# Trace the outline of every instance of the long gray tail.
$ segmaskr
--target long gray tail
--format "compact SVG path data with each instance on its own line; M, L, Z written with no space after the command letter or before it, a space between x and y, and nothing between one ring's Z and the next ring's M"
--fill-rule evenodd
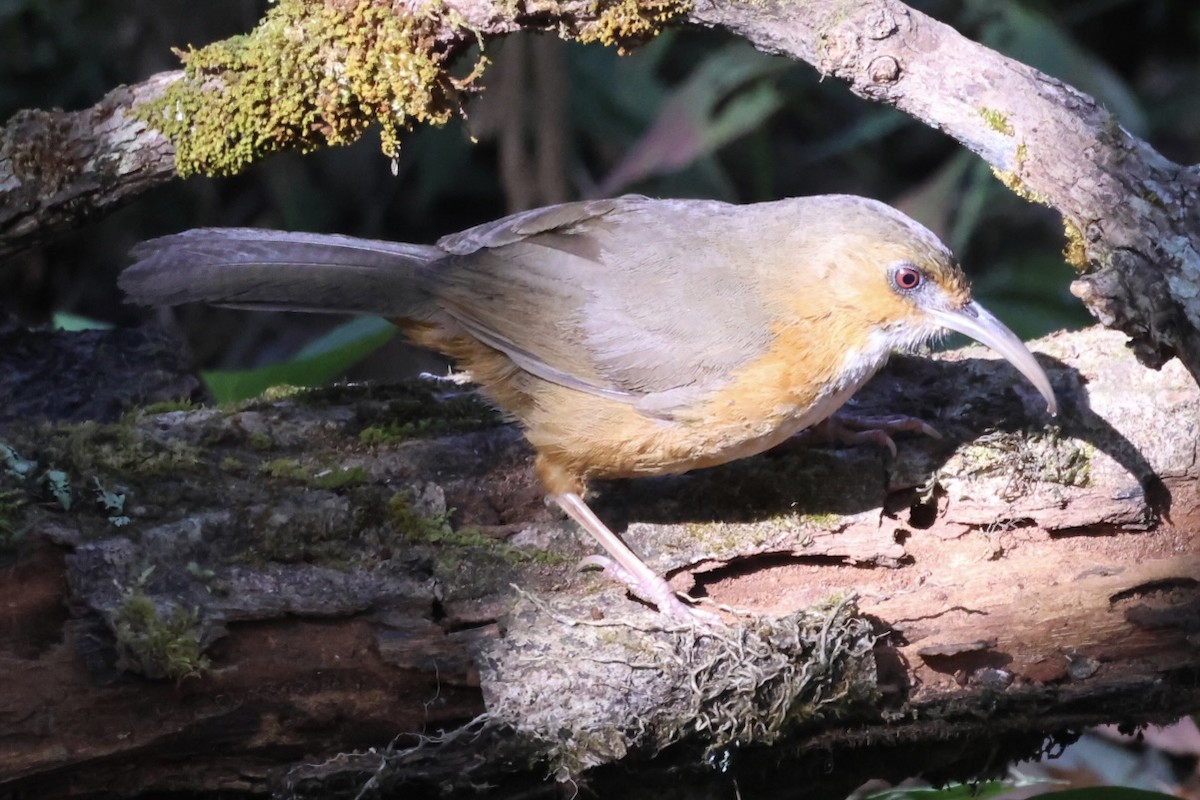
M131 251L137 261L120 275L119 284L133 303L170 305L194 302L245 308L340 313L364 313L396 318L416 315L430 297L421 284L422 267L446 255L437 247L361 239L352 237L238 228L197 229L142 242Z

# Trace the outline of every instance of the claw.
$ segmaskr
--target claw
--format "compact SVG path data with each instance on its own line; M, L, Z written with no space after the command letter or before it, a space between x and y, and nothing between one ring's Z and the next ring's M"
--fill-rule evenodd
M712 626L719 626L725 624L719 616L684 602L677 593L673 591L664 579L654 575L655 581L641 581L613 559L598 554L583 558L579 563L578 568L600 568L611 578L625 584L630 592L642 600L653 605L662 613L676 620Z
M904 415L893 415L870 417L842 413L833 415L800 434L808 442L834 442L849 445L873 443L885 448L895 457L898 452L890 433L916 433L936 439L943 438L939 432L921 419Z
M618 537L600 520L577 493L565 492L552 497L566 513L583 527L601 544L611 557L591 556L581 562L581 566L598 566L627 585L634 595L654 605L661 613L678 620L709 625L724 625L718 616L684 604L663 578L653 571Z

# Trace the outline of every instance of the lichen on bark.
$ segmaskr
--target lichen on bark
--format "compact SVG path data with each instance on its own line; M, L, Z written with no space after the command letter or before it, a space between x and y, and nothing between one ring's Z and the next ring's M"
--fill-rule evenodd
M383 153L393 157L398 153L401 133L416 123L445 124L459 108L459 93L469 88L485 62L480 55L473 73L459 80L449 73L449 55L433 34L440 24L437 4L418 15L397 14L390 3L368 0L317 3L310 0L279 0L251 33L178 53L185 65L185 78L169 87L163 97L138 109L142 118L162 131L174 143L179 174L234 174L269 152L296 149L306 153L321 147L353 143L374 123L380 123Z

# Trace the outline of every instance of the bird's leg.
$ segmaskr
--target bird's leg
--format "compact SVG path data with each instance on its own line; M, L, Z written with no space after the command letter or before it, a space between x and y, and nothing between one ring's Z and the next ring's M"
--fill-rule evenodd
M904 415L870 416L858 416L847 413L837 413L801 433L802 440L807 443L824 442L835 442L851 445L874 443L886 448L894 458L897 454L897 448L890 434L902 432L922 434L937 439L943 438L939 432L921 419Z
M618 537L599 519L578 493L568 492L551 495L555 502L573 519L592 535L610 555L611 559L600 556L590 556L582 563L602 566L608 573L625 583L636 596L656 606L660 612L674 618L711 624L720 621L717 616L683 603L663 578L652 570Z

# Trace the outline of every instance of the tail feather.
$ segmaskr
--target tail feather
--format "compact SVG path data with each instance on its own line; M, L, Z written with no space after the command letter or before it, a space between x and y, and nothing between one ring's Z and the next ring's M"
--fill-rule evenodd
M375 314L390 317L414 316L430 297L422 285L422 268L445 255L437 247L361 239L353 237L240 228L196 229L139 243L131 252L137 261L120 275L119 283L132 303L170 305L193 302L262 309Z

